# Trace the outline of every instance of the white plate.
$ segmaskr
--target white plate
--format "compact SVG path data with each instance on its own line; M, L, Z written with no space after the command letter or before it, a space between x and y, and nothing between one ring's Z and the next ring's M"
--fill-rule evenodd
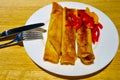
M94 64L90 65L84 65L83 62L82 64L78 58L74 66L72 65L66 65L54 64L47 62L46 63L43 59L45 44L46 39L47 35L47 33L43 33L44 37L44 40L39 40L27 41L23 41L24 45L25 48L28 54L34 62L42 68L53 73L66 76L80 76L87 75L93 73L102 69L109 64L114 57L118 48L119 41L118 37L118 33L114 24L113 23L104 13L97 9L89 5L81 3L73 2L62 2L58 3L61 4L64 8L65 6L71 8L86 9L84 8L89 7L91 11L92 11L96 12L99 17L100 22L104 27L101 31L101 33L99 41L97 45L93 46L93 50L95 55L95 59ZM28 20L25 25L35 23L42 22L46 23L46 25L42 27L46 29L47 30L50 17L51 9L52 9L52 5L51 4L46 6L42 8L41 8L34 13Z

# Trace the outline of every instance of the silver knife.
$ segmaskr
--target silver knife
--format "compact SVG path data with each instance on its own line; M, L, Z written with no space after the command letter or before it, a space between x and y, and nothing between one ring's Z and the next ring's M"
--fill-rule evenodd
M6 37L14 34L19 33L23 31L29 30L40 27L44 25L44 23L35 23L37 24L32 24L19 27L7 30L6 30L1 33L0 34L0 38ZM41 27L41 29L42 29L42 28ZM43 28L43 30L44 30L44 29Z

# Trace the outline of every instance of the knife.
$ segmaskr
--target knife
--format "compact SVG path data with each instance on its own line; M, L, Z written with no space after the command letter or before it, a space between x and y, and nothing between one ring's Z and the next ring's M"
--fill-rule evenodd
M23 31L29 30L40 27L44 25L44 23L35 23L37 24L32 24L19 27L7 30L6 30L1 33L0 34L0 38L6 37L14 34L19 33ZM41 29L42 29L42 28L41 27ZM43 30L44 30L44 29L43 28Z

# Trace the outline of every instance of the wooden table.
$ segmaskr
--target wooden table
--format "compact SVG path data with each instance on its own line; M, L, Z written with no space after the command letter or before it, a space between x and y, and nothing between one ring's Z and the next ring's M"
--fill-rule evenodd
M33 62L27 54L23 46L19 45L16 45L12 46L0 49L0 80L63 80L68 78L69 79L74 79L82 80L80 79L87 80L116 80L120 79L120 47L119 47L116 55L113 60L106 68L99 72L88 76L80 77L81 76L75 77L66 77L55 75L45 71L40 68L34 63ZM54 1L71 1L69 0L1 0L0 3L0 32L7 29L13 28L19 26L24 25L28 19L35 11L44 6L53 2ZM120 0L70 0L84 3L89 4L99 9L109 16L116 26L117 29L119 34L120 34Z

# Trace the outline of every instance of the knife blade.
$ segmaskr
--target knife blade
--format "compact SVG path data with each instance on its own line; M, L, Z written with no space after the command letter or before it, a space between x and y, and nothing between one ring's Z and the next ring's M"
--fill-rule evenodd
M6 37L14 34L19 33L23 31L29 30L40 27L44 25L44 23L35 23L37 24L32 24L19 27L7 30L6 30L1 33L0 34L0 38Z

